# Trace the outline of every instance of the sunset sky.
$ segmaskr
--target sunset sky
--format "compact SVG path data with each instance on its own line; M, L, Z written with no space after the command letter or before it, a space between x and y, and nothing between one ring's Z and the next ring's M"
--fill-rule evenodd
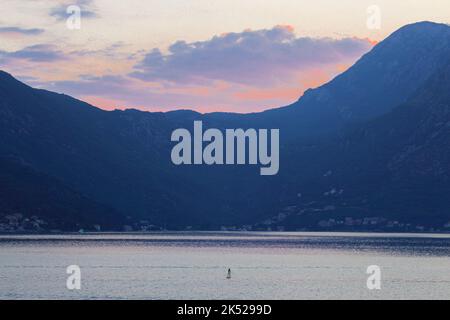
M131 0L123 1L101 0L70 0L66 1L46 0L0 0L1 15L0 20L0 69L4 70L30 85L71 95L105 109L128 108L157 111L187 108L203 112L216 111L251 112L284 105L296 101L306 89L320 85L346 69L375 44L403 25L424 20L450 23L450 0L312 0ZM68 6L74 4L81 8L81 29L70 30L66 25ZM380 10L379 28L371 24L378 15L374 8Z

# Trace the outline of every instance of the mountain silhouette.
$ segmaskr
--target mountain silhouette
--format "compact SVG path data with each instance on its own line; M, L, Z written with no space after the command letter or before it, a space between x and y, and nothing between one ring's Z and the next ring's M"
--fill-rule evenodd
M152 113L135 110L105 111L68 96L29 87L5 72L0 72L0 157L11 170L1 170L3 187L0 196L0 217L17 211L26 216L40 216L56 229L73 230L101 225L103 229L119 229L126 224L139 229L143 224L181 230L189 226L199 229L215 229L225 226L250 225L254 228L316 229L333 227L333 221L360 220L371 218L416 227L442 228L450 219L448 194L450 190L449 171L450 150L449 146L450 26L421 21L401 28L375 47L348 70L321 87L309 90L292 105L259 113L247 114L218 113L202 114L191 111ZM270 177L259 177L256 168L245 166L175 166L170 162L171 132L177 128L191 128L195 120L203 121L205 128L279 128L281 135L280 174ZM345 223L346 228L353 228L355 224ZM54 197L52 189L61 191Z

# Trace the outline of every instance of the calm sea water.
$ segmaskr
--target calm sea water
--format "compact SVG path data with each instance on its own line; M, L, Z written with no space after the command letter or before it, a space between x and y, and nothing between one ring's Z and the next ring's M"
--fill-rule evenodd
M450 235L420 235L309 233L156 233L152 234L100 234L33 236L0 236L0 299L450 299ZM66 288L66 268L70 265L78 265L81 269L81 290L71 291ZM367 290L367 270L369 265L378 265L381 269L381 290ZM232 279L226 280L228 267L232 269Z

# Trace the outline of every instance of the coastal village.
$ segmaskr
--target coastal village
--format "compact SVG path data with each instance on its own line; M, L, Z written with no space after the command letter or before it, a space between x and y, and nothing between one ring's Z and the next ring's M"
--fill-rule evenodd
M253 225L233 226L221 226L220 231L257 231L282 232L287 231L291 232L296 231L354 231L363 232L367 231L374 232L436 232L450 233L450 221L441 226L433 227L429 227L419 224L407 223L389 219L382 217L370 217L356 218L352 217L336 218L332 218L321 220L313 226L297 228L283 222L289 215L285 213L281 213L275 217ZM53 233L62 232L62 230L55 228L50 228L48 222L37 216L25 217L21 212L0 217L0 233ZM116 231L129 232L146 232L167 231L165 228L155 225L146 220L142 220L128 225L124 225ZM81 232L94 232L111 231L102 229L101 225L93 225L88 228L80 228L72 231ZM187 226L181 231L196 231L197 229L193 226Z

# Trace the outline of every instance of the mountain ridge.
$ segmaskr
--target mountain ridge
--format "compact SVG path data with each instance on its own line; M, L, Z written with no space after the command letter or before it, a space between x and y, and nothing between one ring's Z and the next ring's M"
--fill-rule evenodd
M202 114L189 110L153 113L136 110L105 111L69 96L29 87L0 71L0 156L18 159L28 164L32 172L44 174L48 185L62 185L91 201L85 205L93 208L94 202L116 213L117 222L138 230L156 226L171 229L191 227L198 229L218 229L222 226L248 226L255 228L320 229L332 219L383 217L386 221L404 219L402 223L441 228L449 216L444 209L449 205L443 197L448 188L447 181L436 176L440 166L435 166L431 175L425 171L416 181L417 170L435 160L444 163L449 160L445 136L441 133L435 143L433 139L435 125L449 120L446 109L450 99L445 90L450 72L447 59L450 54L450 27L436 24L421 23L402 28L379 44L347 71L323 86L309 91L297 102L287 107L249 114L214 113ZM277 177L260 177L253 168L244 166L214 167L177 167L170 162L171 132L177 128L191 128L194 120L203 120L205 128L279 128L282 135L280 150L281 170ZM396 153L397 146L408 147L408 141L420 143L420 149L410 147L407 153ZM415 106L413 117L405 123L409 110L400 112L411 105ZM88 219L90 226L102 224L102 217ZM429 125L416 132L417 121L428 121ZM420 195L421 188L435 190L436 195ZM404 130L403 134L392 134L389 125ZM31 173L33 189L41 175ZM422 36L429 28L434 36ZM67 195L68 203L78 196ZM64 225L79 228L73 221ZM426 208L434 208L428 217ZM422 199L424 204L419 206L416 199ZM417 137L409 140L412 131ZM401 161L393 161L396 154Z

